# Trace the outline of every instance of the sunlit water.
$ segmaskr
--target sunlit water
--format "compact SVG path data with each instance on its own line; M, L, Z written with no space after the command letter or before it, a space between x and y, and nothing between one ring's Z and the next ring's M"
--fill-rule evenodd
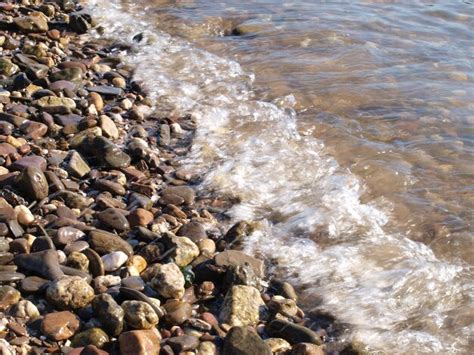
M233 220L263 219L266 228L252 236L245 248L274 262L275 270L303 290L304 306L330 312L349 327L343 336L361 343L371 352L410 354L417 353L470 353L473 328L472 245L473 169L472 159L474 112L474 47L473 6L466 1L415 2L368 1L348 4L305 1L262 0L256 1L91 1L95 14L102 18L105 35L131 43L134 35L144 32L144 38L125 58L137 67L136 78L144 81L161 112L192 114L199 121L192 152L183 163L203 172L201 192L239 200L229 213Z

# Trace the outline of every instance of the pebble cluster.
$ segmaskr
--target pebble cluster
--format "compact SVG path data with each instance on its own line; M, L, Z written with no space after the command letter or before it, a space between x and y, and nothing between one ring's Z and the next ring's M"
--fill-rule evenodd
M218 218L227 202L200 198L192 187L199 177L178 162L188 152L196 124L191 117L162 117L152 109L153 104L132 77L133 69L122 63L118 53L126 48L121 44L92 39L83 34L96 24L76 1L67 0L0 2L0 271L0 354L6 354L171 354L324 354L325 329L312 330L305 326L307 318L297 304L297 295L289 283L267 278L263 261L239 251L239 244L258 226L255 222L241 221L227 231Z

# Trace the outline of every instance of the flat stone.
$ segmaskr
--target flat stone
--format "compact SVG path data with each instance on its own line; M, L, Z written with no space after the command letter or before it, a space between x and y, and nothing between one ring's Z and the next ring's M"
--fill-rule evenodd
M93 310L99 319L105 330L110 336L118 336L122 332L124 323L124 311L109 294L104 293L95 297L92 303Z
M78 309L86 306L94 299L94 290L85 280L78 276L74 276L52 282L46 291L46 298L59 309Z
M99 124L103 132L104 136L114 139L116 139L119 137L119 133L117 128L115 124L109 117L105 115L101 115L99 119ZM99 107L98 110L100 110ZM90 93L93 94L95 93Z
M42 157L35 155L30 155L22 158L21 158L13 163L10 167L11 172L12 171L20 171L28 167L34 167L44 172L46 169L47 165L47 161Z
M25 195L28 199L39 200L46 198L49 194L49 186L46 178L42 170L37 167L33 166L26 166L20 174L18 178L18 184L22 191L24 191Z
M14 22L19 29L26 32L45 32L49 30L48 23L48 19L43 13L39 12L32 12L29 16L25 16L14 18Z
M29 254L21 254L14 257L14 262L20 269L43 277L49 280L56 280L60 278L64 275L60 268L57 251L52 250L47 250L43 251Z
M93 187L101 191L105 191L109 192L114 195L118 195L121 196L125 195L127 191L126 191L125 187L118 183L113 181L102 179L98 179L100 180L96 180Z
M82 80L83 72L80 68L76 68L72 67L74 68L66 68L62 70L56 72L49 75L50 80L53 82L61 80L66 81L74 82L77 83L81 81Z
M29 292L34 293L39 291L45 288L49 281L46 279L35 276L29 276L22 280L21 285L21 289L26 292Z
M40 252L46 250L56 250L56 249L52 240L49 236L40 236L35 239L31 246L31 250L30 251L31 253Z
M180 325L187 321L191 318L193 310L190 303L176 300L170 300L163 305L163 308L166 310L165 317L166 322L172 325Z
M181 226L177 233L178 236L183 236L187 237L193 241L195 243L197 243L204 239L207 239L207 236L206 231L204 227L201 223L194 221L192 221L182 226Z
M77 86L76 84L70 81L64 80L58 80L49 84L48 88L52 91L56 92L60 92L65 90L69 90L74 92L76 90Z
M69 208L76 208L81 210L87 207L93 203L94 201L93 199L71 191L64 190L56 192L56 196L61 199L62 199Z
M45 136L48 130L48 126L40 122L32 121L25 121L21 126L20 128L22 132L23 133L35 140Z
M153 221L154 217L153 213L142 208L137 208L129 214L128 219L129 222L131 227L142 226L146 226L150 224Z
M89 92L93 92L106 96L121 96L123 95L123 91L122 89L111 86L93 86L91 87L86 87L86 88Z
M124 355L160 355L160 343L161 337L157 329L150 329L148 330L137 330L125 332L120 335L119 340L120 349L120 353Z
M251 286L241 285L235 285L230 288L225 297L223 305L220 312L219 319L222 323L226 323L232 326L240 326L255 325L259 322L260 316L265 310L265 304L261 297L260 292L255 288Z
M172 186L174 187L169 187L164 190L163 190L161 194L162 198L169 198L173 196L177 196L183 199L183 203L187 205L191 205L194 203L195 197L195 192L192 188L185 186Z
M223 354L230 355L271 355L272 353L268 346L253 329L246 327L233 327L227 334L224 340L223 350Z
M54 238L55 245L56 244L60 246L65 246L69 244L77 241L85 237L85 233L82 231L76 228L72 227L62 227L57 230L55 237Z
M199 346L200 342L198 338L194 336L190 335L181 335L183 336L172 337L167 340L167 344L171 346L171 347L175 352L180 353L184 351L190 351L195 349Z
M54 341L59 341L68 339L73 336L80 326L80 321L78 317L74 314L68 311L58 312L50 313L46 314L43 319L41 325L41 332L50 339Z
M12 124L16 127L20 127L26 120L26 118L9 113L1 112L0 113L0 121L2 121L7 122Z
M120 231L125 231L131 229L127 219L124 215L123 211L115 208L109 208L97 214L97 218L106 226L113 229Z
M25 275L20 273L14 272L0 271L0 283L16 282L21 280L25 278Z
M91 169L87 163L78 152L74 151L71 151L66 159L67 161L66 165L66 169L68 173L77 178L82 178L89 173Z
M68 108L68 109L72 109L76 108L76 106L75 101L69 98L65 97L47 96L45 96L35 101L32 103L42 108L58 107L60 106Z
M89 233L89 242L91 246L97 253L102 254L106 254L110 253L114 251L122 251L129 256L133 254L133 249L130 244L125 241L115 234L109 233L105 231L99 230L94 230Z
M245 264L245 263L249 264L253 267L255 274L259 277L264 277L264 264L262 260L255 258L236 250L228 250L217 254L214 258L215 264L219 266L230 267L240 266Z
M285 320L279 319L275 319L268 323L266 329L272 337L277 337L282 338L286 340L291 344L304 343L310 343L318 345L322 345L322 341L319 335L314 332L310 329L294 323Z
M99 328L90 328L73 336L71 340L71 346L76 347L83 347L89 345L93 345L97 347L97 348L101 348L105 346L109 342L109 338L107 334L103 330Z

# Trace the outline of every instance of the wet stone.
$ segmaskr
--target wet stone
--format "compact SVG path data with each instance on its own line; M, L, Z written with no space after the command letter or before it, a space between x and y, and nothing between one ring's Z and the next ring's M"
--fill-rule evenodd
M117 336L121 333L123 329L124 315L124 311L109 294L102 294L95 297L92 303L93 310L97 315L106 332L111 336Z
M67 159L66 168L69 174L73 176L78 178L82 178L89 173L91 169L87 163L78 152L74 151L71 151L68 155Z
M162 198L168 198L173 196L177 196L183 199L183 203L187 205L192 205L194 202L195 197L195 193L193 189L189 187L185 186L177 186L173 187L169 187L165 189L162 193Z
M21 295L19 291L14 288L10 286L0 286L0 311L4 311L11 306L16 304L20 301Z
M167 298L181 298L184 294L185 288L184 290L185 281L184 277L181 271L177 265L173 263L169 263L160 266L157 271L155 277L151 280L151 285L162 297Z
M156 355L160 354L160 343L161 337L159 333L156 329L152 329L148 330L137 330L125 332L121 334L119 338L120 350L121 354L134 355Z
M279 319L275 319L269 323L266 328L268 332L271 336L282 338L286 340L291 344L302 343L310 343L318 345L322 344L321 338L314 332L310 329L294 323L284 320Z
M58 255L56 251L50 250L46 250L40 252L28 254L23 254L15 256L14 261L21 271L22 270L41 276L49 280L55 280L60 278L64 275L59 266Z
M39 291L45 288L49 281L46 279L41 278L36 276L29 276L22 280L21 285L21 289L26 292L34 293Z
M41 330L43 334L52 340L57 341L68 339L74 335L79 328L80 324L79 318L74 314L68 311L63 311L61 312L49 313L45 315L42 321L41 326Z
M25 275L20 273L14 272L0 271L0 283L16 282L21 280L25 278Z
M83 71L79 68L67 68L56 72L49 75L50 80L53 82L61 80L65 81L74 82L80 82L82 79Z
M131 228L127 219L124 215L123 211L115 208L109 208L97 214L97 218L106 226L113 229L120 231L125 231Z
M219 318L221 322L226 323L232 326L240 326L253 325L257 324L260 318L260 314L265 310L265 304L260 295L260 292L254 287L242 285L232 286L232 287L226 294L223 305L220 312Z
M128 255L132 255L133 251L132 247L126 241L122 239L118 236L114 234L99 230L95 230L90 232L89 233L89 242L91 246L97 253L102 254L106 254L110 253L114 251L122 251Z
M246 327L233 327L227 334L224 340L223 353L230 355L271 355L272 353L268 346L253 329Z
M83 347L89 345L93 345L100 349L104 347L109 341L109 337L102 329L98 328L90 328L73 336L71 340L71 345L74 347Z
M94 291L90 285L83 279L77 276L74 276L51 283L46 292L47 299L59 309L77 309L85 307L91 302L94 297Z
M196 349L199 345L200 342L198 338L194 336L190 335L184 335L182 336L174 337L167 339L167 343L175 352L180 353L184 351L188 351Z

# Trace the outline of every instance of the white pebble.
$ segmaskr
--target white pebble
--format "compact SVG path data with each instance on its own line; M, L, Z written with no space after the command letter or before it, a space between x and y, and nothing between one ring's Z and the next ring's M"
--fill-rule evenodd
M30 225L34 220L34 216L31 212L27 207L23 205L19 205L14 208L14 209L16 213L18 222L23 225L26 226Z
M101 257L103 262L105 271L109 272L117 270L120 267L128 260L128 257L124 252L120 251L116 251L105 255Z

